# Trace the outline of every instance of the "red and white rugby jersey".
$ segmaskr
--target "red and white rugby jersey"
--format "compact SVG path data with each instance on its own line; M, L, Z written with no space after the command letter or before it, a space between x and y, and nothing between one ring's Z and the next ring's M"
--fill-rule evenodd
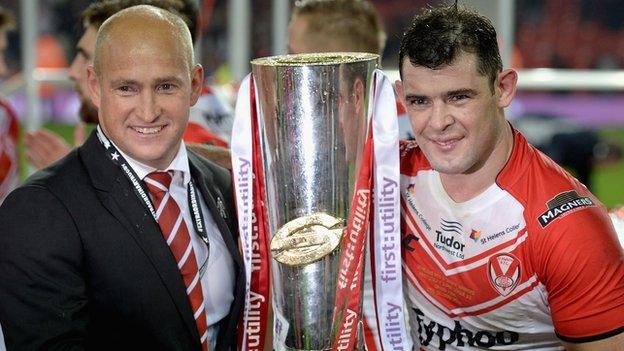
M18 121L11 107L2 99L0 99L0 205L11 190L17 186L19 181L18 170L18 155L17 148L19 129Z
M605 209L587 189L548 158L528 144L520 132L514 131L514 147L510 159L498 176L495 184L478 196L464 203L456 203L444 192L438 172L433 171L421 151L414 144L404 143L401 148L402 234L404 281L412 338L424 350L450 350L471 348L501 350L563 350L558 338L572 342L592 341L624 332L624 255Z

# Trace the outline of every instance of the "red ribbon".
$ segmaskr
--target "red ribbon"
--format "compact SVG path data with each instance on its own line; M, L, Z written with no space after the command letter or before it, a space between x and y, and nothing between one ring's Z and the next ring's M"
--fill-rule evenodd
M373 181L372 175L373 165L373 147L372 126L369 122L369 131L363 153L362 158L345 233L342 238L340 264L338 274L333 326L335 332L333 336L332 351L352 350L356 349L358 324L361 318L361 293L363 281L363 272L366 237L370 222L371 197Z
M268 223L265 203L264 180L257 113L257 107L255 101L255 88L253 78L250 74L250 113L252 133L252 169L254 174L252 192L252 217L251 244L252 248L251 265L250 297L246 313L247 321L243 318L239 325L239 345L241 350L254 351L263 351L267 331L268 313L270 305L270 263L268 233Z

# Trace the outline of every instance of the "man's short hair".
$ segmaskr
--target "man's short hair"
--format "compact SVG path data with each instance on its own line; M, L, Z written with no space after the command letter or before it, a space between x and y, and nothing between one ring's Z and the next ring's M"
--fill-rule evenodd
M11 11L8 10L1 7L0 8L0 30L11 30L15 28L15 23L16 25L15 19Z
M413 21L401 40L399 56L399 69L402 76L402 63L406 56L413 65L435 69L451 64L462 52L475 54L477 59L477 71L488 78L492 89L497 76L502 70L502 62L496 38L496 32L491 22L485 17L472 10L456 5L445 7L426 9L423 13L414 17Z
M98 28L110 17L121 10L138 5L151 5L171 12L181 17L189 29L193 42L195 42L197 27L198 8L193 0L107 0L93 3L82 12L82 21L85 28L90 26Z
M341 46L347 48L343 51L355 51L381 54L385 45L386 36L379 16L372 4L365 0L297 0L291 16L305 16L311 19L308 23L308 30L310 35L314 35L323 40L335 40L340 41Z
M181 17L165 9L150 5L143 4L124 9L116 13L109 18L101 25L97 36L94 53L93 65L95 73L100 77L102 72L102 53L104 46L110 39L111 35L118 35L116 26L121 22L128 21L127 17L131 16L138 17L142 20L143 25L140 31L146 34L153 31L153 26L164 22L168 24L167 34L176 44L185 58L188 68L189 73L191 73L194 60L192 38L186 25Z

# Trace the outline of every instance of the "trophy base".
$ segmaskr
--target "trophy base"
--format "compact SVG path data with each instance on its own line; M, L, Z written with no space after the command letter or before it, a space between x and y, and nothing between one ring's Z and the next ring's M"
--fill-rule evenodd
M357 337L357 344L353 351L368 351L364 341L364 326L362 321L358 322ZM331 347L327 348L317 349L302 349L289 347L282 343L275 344L274 342L273 347L273 351L332 351Z

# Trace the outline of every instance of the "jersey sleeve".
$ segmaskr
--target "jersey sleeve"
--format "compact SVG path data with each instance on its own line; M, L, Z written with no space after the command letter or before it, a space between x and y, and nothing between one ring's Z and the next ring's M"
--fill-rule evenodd
M556 333L564 341L581 343L602 339L624 332L624 255L610 220L600 204L577 209L566 213L542 228L541 224L536 224L537 229L542 231L541 239L536 244L535 250L539 253L537 265L540 277L548 292L548 300Z

